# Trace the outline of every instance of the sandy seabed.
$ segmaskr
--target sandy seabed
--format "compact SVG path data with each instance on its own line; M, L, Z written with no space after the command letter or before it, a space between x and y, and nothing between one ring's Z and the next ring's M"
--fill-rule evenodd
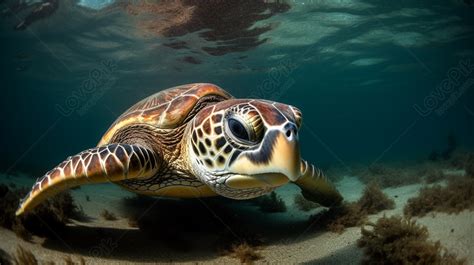
M65 256L70 256L76 261L81 255L88 264L135 264L179 263L240 264L238 260L218 252L211 244L216 239L204 234L192 234L178 242L185 242L185 246L168 246L162 239L157 240L136 228L129 227L127 219L120 216L120 206L121 198L131 195L111 184L90 185L71 192L90 220L86 222L73 221L69 226L67 235L58 236L56 240L51 240L34 237L31 243L18 238L12 231L0 228L0 248L8 253L14 253L18 245L30 250L41 261L54 261L61 265ZM350 228L341 234L319 231L312 229L313 224L307 222L309 216L316 211L304 212L297 209L292 198L298 192L295 187L288 185L277 191L286 203L288 210L284 213L261 213L257 208L244 210L245 214L244 222L252 222L262 233L266 239L263 247L258 250L262 258L254 263L289 264L301 263L306 264L357 264L362 260L363 252L357 246L356 242L360 235L360 227ZM460 257L466 257L469 264L474 264L474 212L465 211L458 214L435 213L416 220L427 227L432 241L439 240L443 246ZM402 215L404 205L409 198L416 196L421 184L384 189L384 192L396 201L396 208L369 216L369 221L376 221L380 216ZM358 200L365 186L356 177L345 177L336 185L348 202ZM32 181L28 177L2 177L1 182L13 182L17 185L27 184ZM99 216L103 208L118 214L118 221L107 221ZM172 234L177 227L163 227L164 231ZM210 208L208 215L216 214ZM215 229L223 229L224 225Z

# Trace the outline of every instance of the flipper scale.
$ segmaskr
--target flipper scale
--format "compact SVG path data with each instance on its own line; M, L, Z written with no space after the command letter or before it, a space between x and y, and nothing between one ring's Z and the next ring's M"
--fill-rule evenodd
M26 197L21 200L16 215L20 215L32 209L43 201L60 192L71 188L85 184L100 183L111 181L113 182L128 179L153 177L158 170L158 157L152 150L138 145L116 144L112 144L86 150L74 156L69 157L42 177L37 179L31 190ZM138 158L144 152L150 154L146 163L141 163ZM149 162L153 167L146 166Z

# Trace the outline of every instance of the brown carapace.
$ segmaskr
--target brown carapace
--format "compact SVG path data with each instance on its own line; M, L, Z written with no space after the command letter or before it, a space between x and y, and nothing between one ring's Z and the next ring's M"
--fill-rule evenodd
M298 133L302 123L302 113L295 107L271 101L256 99L235 99L228 93L214 84L198 83L184 85L161 91L137 103L118 118L104 135L96 148L89 149L67 159L37 181L30 192L21 202L16 215L29 211L44 200L61 191L77 186L90 183L112 182L136 193L148 195L188 198L220 195L234 199L249 199L269 193L278 187L290 182L300 187L305 197L324 206L332 206L342 202L342 197L321 171L300 157Z

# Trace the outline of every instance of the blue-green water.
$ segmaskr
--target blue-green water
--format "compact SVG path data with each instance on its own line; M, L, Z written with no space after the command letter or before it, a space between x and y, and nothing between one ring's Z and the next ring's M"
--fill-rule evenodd
M247 25L252 28L273 27L254 37L265 41L257 46L247 45L248 28L236 33L236 25L226 25L226 16L215 18L223 25L219 30L219 41L208 41L199 34L206 31L206 21L194 32L169 38L141 27L146 18L130 15L120 8L111 8L101 11L90 10L69 2L62 3L52 16L39 20L22 32L12 29L29 11L2 17L2 123L2 168L13 170L43 170L55 164L65 156L95 145L100 137L117 116L138 100L167 87L192 82L213 82L226 89L236 97L258 97L272 99L298 106L303 112L305 127L302 131L303 154L319 163L336 163L343 161L386 159L409 159L425 156L434 149L443 149L447 133L454 132L460 145L473 146L473 88L466 89L445 113L420 116L414 108L414 103L423 106L424 101L449 75L449 69L456 67L464 60L473 60L473 8L461 1L382 3L371 1L296 1L288 3L290 9ZM104 78L94 91L81 93L82 83L95 78L89 73L102 69L102 61L111 61L115 66ZM226 33L233 42L228 54L212 55L202 48L224 46ZM172 49L163 44L177 41L186 42L185 49ZM72 103L72 112L65 117L57 106L65 107ZM187 55L199 60L200 64L189 63L183 60ZM457 91L471 75L467 75L453 87ZM234 13L237 17L251 11L245 9ZM11 3L5 0L1 7L8 8ZM227 23L237 23L238 18ZM444 98L434 108L444 103Z
M458 149L473 149L474 143L474 4L467 0L431 1L289 1L265 3L261 1L207 1L157 2L65 1L49 16L35 21L24 30L13 29L39 5L32 2L30 7L18 12L14 11L16 0L2 0L0 6L3 11L0 24L2 116L0 171L12 175L21 172L38 177L68 156L94 146L113 121L126 109L141 99L163 89L187 83L202 82L215 83L238 98L264 98L296 106L302 110L304 122L300 136L303 157L324 168L389 161L418 161L426 159L433 150L442 151L448 144L448 135L454 135Z

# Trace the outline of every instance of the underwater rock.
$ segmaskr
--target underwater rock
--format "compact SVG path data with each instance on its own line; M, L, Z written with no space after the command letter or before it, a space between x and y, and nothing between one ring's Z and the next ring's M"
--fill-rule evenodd
M430 212L458 213L466 209L473 210L474 208L474 178L453 178L449 180L447 187L437 185L430 187L425 187L421 189L418 196L413 198L410 198L404 208L404 214L407 216L424 216Z
M432 264L466 264L466 260L458 259L456 255L450 253L443 248L439 242L432 242L428 240L429 234L427 228L418 224L413 220L400 217L399 216L389 217L384 216L375 223L367 223L366 226L361 228L362 237L357 241L358 246L364 249L364 257L363 264ZM368 225L372 229L366 229Z

